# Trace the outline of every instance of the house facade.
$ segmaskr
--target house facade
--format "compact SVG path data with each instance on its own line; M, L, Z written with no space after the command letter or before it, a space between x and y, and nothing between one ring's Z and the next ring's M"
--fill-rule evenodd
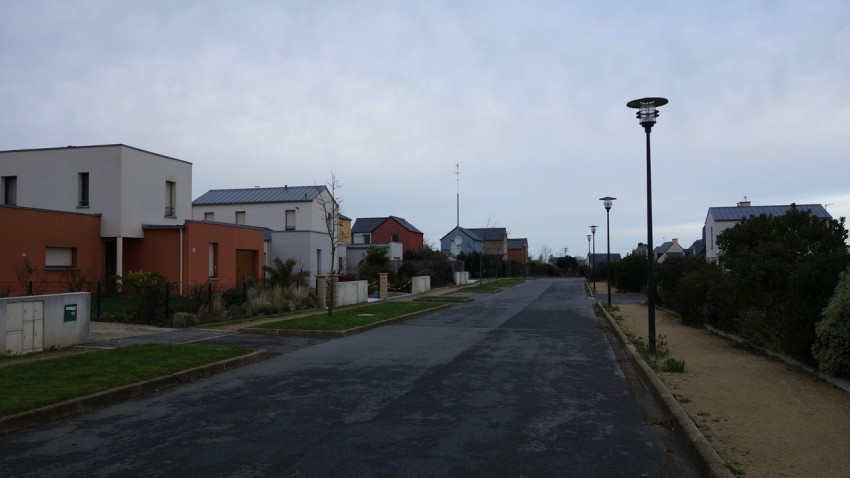
M656 262L661 263L665 262L667 259L677 257L683 257L685 254L685 250L679 243L677 238L674 238L670 241L666 241L654 249L654 258Z
M303 270L309 271L311 277L329 274L332 269L342 270L345 244L337 239L338 249L335 257L331 259L332 242L325 216L333 211L338 215L338 207L326 186L283 186L285 187L211 190L192 201L192 220L216 223L225 223L268 228L270 239L266 266L276 257L282 260L295 259ZM340 221L335 219L337 226Z
M750 201L742 201L733 207L710 207L705 220L704 233L704 243L706 260L710 262L717 262L719 250L717 246L717 238L724 231L734 226L745 218L763 216L781 216L791 209L792 205L752 206ZM808 204L804 205L796 205L797 210L808 211L816 217L831 219L831 216L821 204Z
M456 227L440 239L441 251L449 254L453 257L457 257L461 253L469 254L475 252L483 253L484 247L484 240L472 231L461 227Z
M355 220L351 230L353 244L378 244L401 243L401 251L422 250L424 243L424 234L403 218L392 216L387 217L359 218Z
M121 144L5 151L0 152L0 195L6 204L54 211L77 212L100 215L100 234L104 244L105 265L107 273L121 275L125 272L124 261L124 247L144 238L143 225L178 225L191 217L191 163Z
M107 280L137 270L160 272L178 284L215 282L228 287L234 286L237 277L261 277L257 271L261 264L247 266L249 255L261 262L265 257L262 230L246 231L227 224L219 224L210 229L191 226L191 163L121 144L108 145L0 151L0 196L3 200L0 215L4 230L17 231L3 238L4 246L0 250L1 264L19 264L25 252L32 265L42 273L39 281L56 284L55 280L84 279L90 282ZM212 275L208 267L211 262L219 265ZM242 264L237 262L236 254L243 258Z
M521 263L525 263L528 262L528 242L526 238L518 238L514 239L508 239L508 260Z

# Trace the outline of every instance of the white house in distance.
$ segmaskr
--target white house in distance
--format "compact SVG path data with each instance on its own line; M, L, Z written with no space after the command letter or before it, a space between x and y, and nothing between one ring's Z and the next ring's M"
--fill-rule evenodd
M791 209L791 205L756 206L752 206L750 201L741 201L734 207L711 207L708 211L704 227L706 260L710 262L716 262L718 257L717 238L722 232L734 226L743 219L749 217L757 217L761 215L774 216L781 216ZM831 219L831 216L822 205L816 204L796 205L798 210L811 212L816 217Z
M192 202L192 218L198 220L264 227L270 230L266 266L275 258L286 260L292 258L299 262L299 267L309 271L311 276L330 274L333 262L330 256L332 245L325 218L326 214L323 204L327 206L329 213L335 201L326 186L285 186L281 187L209 190ZM334 262L345 256L344 244L340 244Z
M102 145L3 151L0 155L1 187L4 204L39 209L100 215L101 235L104 241L106 270L112 274L124 275L124 250L144 239L143 226L179 226L192 217L191 197L192 163L121 144Z

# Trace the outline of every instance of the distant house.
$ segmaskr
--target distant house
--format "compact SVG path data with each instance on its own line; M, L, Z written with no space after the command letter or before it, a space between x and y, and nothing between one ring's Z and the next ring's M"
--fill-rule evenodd
M703 239L699 239L694 242L691 246L684 250L684 253L686 257L705 255L705 242Z
M588 267L597 268L604 264L608 264L608 257L607 253L599 253L595 254L590 254L585 258L581 259L581 264L587 264ZM615 264L621 260L622 258L620 253L610 253L611 264Z
M457 257L461 253L469 254L475 252L482 252L484 249L484 240L472 231L461 227L456 227L440 239L441 251L449 254L453 257Z
M330 256L332 243L328 228L326 215L334 208L334 200L326 186L285 186L281 187L209 190L192 202L192 218L197 221L225 223L262 227L270 230L270 238L267 265L275 258L286 260L291 258L297 260L300 267L309 272L311 276L328 274L338 260L341 266L344 251L338 249L336 257L332 260Z
M724 231L734 226L745 218L763 216L781 216L791 209L791 205L756 206L752 206L750 201L741 201L734 207L709 207L704 226L705 255L708 262L716 262L718 254L717 237ZM816 217L828 219L832 217L821 204L810 204L806 205L796 205L797 210L808 211Z
M684 250L675 237L670 241L666 241L654 249L654 258L656 262L661 263L670 258L679 257L684 257Z
M525 238L517 238L515 239L508 239L507 243L508 255L508 260L523 263L528 262L528 240Z
M417 250L423 249L424 241L424 234L403 218L394 216L386 217L357 218L351 229L353 244L377 244L400 243L402 251Z
M487 256L500 260L508 260L508 245L507 230L504 228L463 228L457 227L441 238L441 250L455 256L461 252L469 253L474 252L482 252Z
M352 219L342 214L339 214L339 226L338 237L341 243L344 243L348 245L352 244Z

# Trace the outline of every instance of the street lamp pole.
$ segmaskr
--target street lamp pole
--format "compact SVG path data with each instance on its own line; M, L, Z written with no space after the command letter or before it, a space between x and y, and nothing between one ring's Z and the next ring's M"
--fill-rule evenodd
M613 204L613 201L617 199L606 195L606 197L600 198L603 202L606 212L607 257L606 261L608 292L608 306L611 307L612 303L612 294L611 290L612 278L612 269L610 253L610 210Z
M653 245L652 218L651 169L651 159L650 136L651 130L660 114L656 108L668 103L667 98L653 97L639 99L633 100L627 103L627 107L638 109L636 115L640 125L644 127L646 138L647 198L647 234L648 238L647 251L647 283L649 335L648 343L650 352L655 352L656 348L655 317L655 294L654 265L655 261Z
M591 230L593 239L593 246L592 261L593 287L594 297L596 294L596 286L595 263L595 233L598 226L594 225L590 225Z
M588 242L588 265L592 265L591 246L591 236L589 233L586 237ZM590 274L588 274L588 278L590 278Z

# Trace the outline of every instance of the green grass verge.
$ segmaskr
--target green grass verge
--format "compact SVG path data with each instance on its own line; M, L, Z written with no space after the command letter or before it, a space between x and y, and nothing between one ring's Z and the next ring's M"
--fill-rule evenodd
M465 292L473 292L471 293L480 292L489 293L498 292L506 288L522 283L525 280L521 278L500 278L496 279L485 280L482 284L482 282L464 287L458 290Z
M457 303L468 302L472 300L470 297L464 296L455 296L443 295L441 296L424 296L414 299L414 301L419 302L432 302L453 303Z
M250 353L250 348L197 344L174 345L162 344L147 344L112 350L100 350L81 354L10 365L0 368L0 381L3 385L3 391L0 395L0 416L7 416L117 387L166 375L210 363Z
M377 304L340 309L335 310L332 317L328 317L327 313L320 313L293 319L257 325L256 328L301 330L346 330L356 327L368 325L385 320L438 307L443 304L437 303L401 301L397 302L385 302Z

